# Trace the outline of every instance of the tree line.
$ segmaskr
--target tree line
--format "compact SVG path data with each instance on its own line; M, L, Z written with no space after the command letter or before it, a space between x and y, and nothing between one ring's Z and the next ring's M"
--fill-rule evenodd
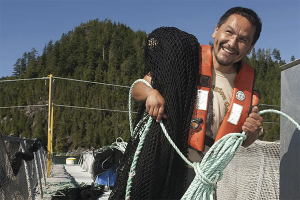
M19 79L29 79L28 81L0 82L0 107L6 107L18 105L46 105L48 101L48 80L29 80L35 78L47 77L50 73L57 77L89 81L91 82L82 82L60 79L54 79L53 88L53 104L58 105L64 105L80 107L108 109L104 110L73 108L61 106L54 106L54 151L63 152L80 147L89 148L98 148L113 143L117 137L122 137L126 142L130 136L128 114L111 110L128 110L128 95L129 89L117 86L94 84L92 82L108 83L114 85L130 86L135 80L144 76L144 49L147 39L147 34L143 31L135 31L123 24L114 22L108 19L101 21L97 19L79 25L67 33L62 34L60 40L54 42L50 40L45 46L41 55L34 48L29 52L25 52L14 64L13 76L3 77L0 80ZM249 64L256 69L256 80L254 88L260 93L260 104L280 105L280 71L279 67L286 62L280 58L280 51L276 49L253 49L252 54L243 59ZM0 109L0 131L4 134L32 138L40 138L47 144L47 122L48 106L34 106L36 107ZM260 136L262 140L273 141L279 139L279 124L264 124L264 135ZM271 122L279 122L280 117L274 114L265 114L263 120ZM135 101L132 110L137 111L138 105ZM267 109L263 105L259 109Z

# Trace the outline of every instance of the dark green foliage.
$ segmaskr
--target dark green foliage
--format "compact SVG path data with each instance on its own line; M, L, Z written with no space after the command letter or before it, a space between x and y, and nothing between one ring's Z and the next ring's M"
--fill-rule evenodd
M294 55L292 55L290 61L294 61L295 59Z
M42 55L38 56L37 52L34 48L29 52L25 52L22 57L17 60L12 77L7 77L2 79L31 78L38 78L45 77L50 74L59 77L128 86L135 80L143 76L144 62L144 47L147 37L145 32L139 31L135 32L123 24L113 23L109 20L101 21L97 19L81 25L61 36L59 42L50 40L43 50ZM82 147L87 148L98 148L113 143L119 136L128 141L130 135L128 117L128 113L61 107L55 106L54 111L53 144L54 151L67 151L72 148ZM128 98L129 88L123 88L96 84L54 79L53 90L53 103L57 105L65 105L115 110L128 110ZM12 134L16 136L41 138L47 145L48 115L48 106L40 107L0 109L0 130L4 135ZM49 80L35 80L33 81L25 81L0 83L0 106L22 106L27 105L48 104L48 94ZM138 105L134 104L133 110L137 110Z
M124 24L114 23L107 19L103 21L96 19L82 24L70 32L62 34L61 39L55 42L51 40L45 46L41 56L33 47L30 52L26 52L15 62L13 76L0 78L1 80L8 79L38 78L46 77L50 74L59 77L96 82L130 86L135 80L144 76L144 47L146 43L147 35L142 31L135 32ZM60 107L55 106L54 111L54 136L53 144L54 151L66 151L77 147L98 148L113 143L117 137L122 137L126 142L130 135L128 117L128 113ZM57 105L65 105L115 110L128 110L128 95L129 89L111 86L55 79L53 87L53 103ZM0 109L0 130L3 134L26 137L41 138L47 145L48 115L48 106L40 107ZM256 52L254 48L251 56L243 59L256 69L257 77L255 88L259 91L262 104L280 105L280 73L279 66L284 64L280 56L280 50L268 50L260 49ZM48 105L48 90L49 84L48 80L35 80L33 81L5 82L0 83L0 107L32 105ZM279 140L279 124L264 124L264 140ZM279 122L279 116L264 115L265 121L274 121ZM138 104L134 101L133 110L137 110ZM260 110L270 108L259 106Z
M272 109L276 109L280 110L280 108L275 106L280 106L280 81L281 75L279 67L285 64L285 61L282 61L280 55L280 51L276 49L272 50L272 54L270 49L260 49L256 52L255 47L250 56L243 59L256 70L256 81L254 87L255 90L257 90L260 96L260 104L268 104L266 105L259 105L259 110ZM260 139L268 141L274 141L280 139L280 127L278 123L280 122L280 116L277 114L263 114L264 122L273 122L271 123L263 123L264 133ZM276 105L274 106L267 106L269 105Z

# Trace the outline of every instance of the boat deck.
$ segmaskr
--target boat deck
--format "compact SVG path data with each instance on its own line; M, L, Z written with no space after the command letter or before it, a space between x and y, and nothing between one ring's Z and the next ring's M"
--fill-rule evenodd
M45 200L51 199L51 197L56 191L65 187L72 187L77 186L77 187L82 184L91 185L93 181L92 176L92 175L85 170L83 170L80 166L76 165L69 165L63 164L61 165L53 165L53 167L49 178L46 179L46 186L43 186L44 193L42 199ZM105 189L104 194L100 196L97 200L107 200L109 196L110 191L109 191ZM41 198L39 194L37 194L35 199L37 200L41 200Z

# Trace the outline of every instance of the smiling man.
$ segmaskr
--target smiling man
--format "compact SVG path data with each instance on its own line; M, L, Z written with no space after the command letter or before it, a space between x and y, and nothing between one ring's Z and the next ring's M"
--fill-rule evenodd
M236 72L235 64L241 60L245 55L249 55L256 41L254 38L256 31L256 26L251 23L247 18L241 15L237 14L231 14L225 22L221 19L216 28L212 36L214 39L213 61L214 69L224 73L232 73ZM234 9L232 9L227 12L234 11ZM259 32L262 28L257 28Z
M235 7L228 10L220 19L212 35L214 39L213 46L201 45L196 44L191 54L196 54L199 62L192 69L186 60L182 60L190 55L181 56L177 51L171 56L165 56L167 52L185 45L187 35L173 28L161 28L149 35L147 48L150 53L157 50L157 54L146 55L146 74L144 80L153 85L154 90L142 82L135 83L131 96L143 105L142 106L157 122L163 119L171 138L176 139L175 144L179 146L179 150L193 162L201 162L205 153L216 140L229 133L245 131L248 138L243 143L244 148L250 145L262 134L261 127L263 119L258 113L256 98L253 88L255 75L254 69L241 60L244 56L249 55L260 35L262 24L260 19L253 10L240 7ZM141 164L139 170L137 186L132 186L132 194L134 199L179 199L183 194L180 188L187 188L195 175L193 169L188 169L181 159L173 152L165 153L165 138L159 127L153 131L154 124L150 129L146 141L147 147L143 147L143 151L147 151L140 160L152 162L151 167ZM117 180L116 190L112 192L110 199L123 198L124 190L121 179L127 179L128 172L120 170ZM165 43L172 42L172 37L159 37L167 33L171 36L175 33L175 42L169 46ZM187 94L181 95L188 90L191 91L190 101L186 100ZM192 80L190 85L186 84L187 80L197 78L197 82ZM133 146L134 138L132 143L128 145L126 151ZM123 162L128 165L130 156ZM164 63L157 66L156 57L158 57L159 63ZM193 72L188 76L186 71ZM188 69L183 71L183 66ZM188 87L182 86L185 83ZM151 67L147 67L148 62ZM189 173L183 172L185 169ZM187 178L187 182L182 179ZM172 67L168 65L177 65Z
M220 19L212 35L214 41L211 52L212 56L212 75L211 92L209 99L208 113L206 119L203 120L206 126L206 136L215 140L216 136L224 118L229 110L233 89L234 91L234 81L240 69L244 68L246 64L241 61L244 56L249 55L260 35L262 24L260 19L254 11L247 8L235 7L228 10ZM145 104L148 114L158 121L159 121L163 118L167 118L167 113L165 113L165 102L163 97L156 89L152 89L141 82L135 85L132 92L132 97L136 99L139 102ZM246 132L247 138L242 145L246 147L250 145L262 134L261 129L263 118L257 114L259 109L255 106L247 109L252 109L252 112L243 123L242 130ZM143 78L151 84L151 74L149 73ZM239 75L246 79L251 75L246 73ZM200 153L201 154L206 151L203 147ZM252 82L254 84L254 78Z

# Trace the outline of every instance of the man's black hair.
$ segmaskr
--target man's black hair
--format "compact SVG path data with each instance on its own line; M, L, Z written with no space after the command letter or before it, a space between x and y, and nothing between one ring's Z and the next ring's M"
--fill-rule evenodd
M231 15L236 14L240 15L246 18L252 25L256 27L256 30L254 34L252 45L254 45L260 36L260 33L262 29L262 24L261 20L257 14L252 10L247 8L239 7L234 7L225 12L225 14L220 18L218 23L217 26L219 28L224 24Z

